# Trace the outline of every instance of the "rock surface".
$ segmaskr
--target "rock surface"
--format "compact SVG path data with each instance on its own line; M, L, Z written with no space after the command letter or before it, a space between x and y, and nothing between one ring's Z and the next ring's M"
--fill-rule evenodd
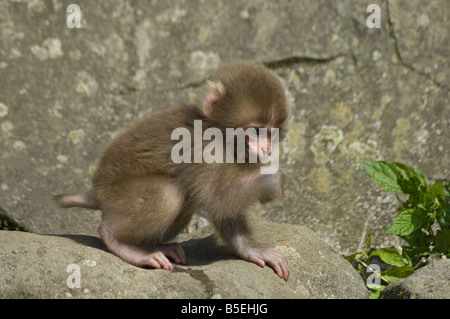
M259 220L253 226L256 237L261 243L276 246L283 252L290 266L291 274L287 282L281 279L269 267L261 268L254 264L237 259L220 246L211 235L210 229L206 228L193 234L185 234L178 239L184 249L188 260L189 266L178 266L172 271L141 269L128 264L107 251L99 238L83 235L43 235L12 231L0 231L0 298L205 298L368 298L368 292L360 276L353 267L312 231L306 227L280 224ZM74 268L79 270L80 288L68 288L76 283Z
M367 25L367 3L355 0L330 1L324 0L237 1L167 0L142 1L120 0L97 1L77 0L81 13L80 28L68 28L66 10L73 0L33 1L0 0L0 205L7 214L30 231L39 233L96 235L101 215L81 210L63 212L51 202L52 195L62 192L82 191L88 187L90 175L103 148L120 130L145 115L175 105L180 101L193 102L201 98L203 81L222 63L242 58L265 63L274 70L285 84L294 112L289 130L281 148L281 165L286 175L285 198L269 205L255 207L253 212L275 221L309 226L342 254L360 250L368 233L375 245L389 246L397 243L394 236L387 237L383 228L395 218L398 206L395 195L381 191L365 174L359 164L361 160L399 161L417 168L430 178L446 180L450 175L449 45L448 19L450 7L447 0L425 1L370 1L380 6L381 28L370 29Z
M387 286L380 298L387 299L450 299L450 259L441 259L443 260L434 261L415 271L413 274L406 278L397 280Z

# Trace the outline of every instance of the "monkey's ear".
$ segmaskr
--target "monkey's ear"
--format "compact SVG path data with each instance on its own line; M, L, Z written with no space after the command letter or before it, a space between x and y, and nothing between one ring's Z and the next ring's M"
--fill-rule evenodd
M206 117L211 118L214 112L214 108L213 104L224 96L226 92L224 85L220 81L216 82L210 81L208 79L207 84L209 88L209 92L208 95L203 103L202 107L203 113L204 113Z

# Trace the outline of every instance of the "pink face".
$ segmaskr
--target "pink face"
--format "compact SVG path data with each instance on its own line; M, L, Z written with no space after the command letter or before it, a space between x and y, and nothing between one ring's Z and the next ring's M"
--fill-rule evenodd
M249 142L248 140L249 151L254 154L258 157L259 161L263 161L270 155L271 151L271 142L269 134L267 134L268 128L256 128L254 132L249 133Z
M260 127L256 128L250 132L248 142L249 150L253 155L257 155L258 161L263 163L267 163L272 152L272 145L278 142L278 134L279 128L272 128Z

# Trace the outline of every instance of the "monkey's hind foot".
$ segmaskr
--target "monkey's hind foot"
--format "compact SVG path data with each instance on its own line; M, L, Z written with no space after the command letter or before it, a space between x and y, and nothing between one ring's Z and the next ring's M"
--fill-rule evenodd
M152 268L171 270L175 268L169 260L168 258L179 264L186 264L186 258L183 250L180 245L173 243L171 244L158 245L148 249L147 258L149 262L149 266L154 267Z
M183 250L180 245L174 243L172 244L163 244L145 248L135 245L122 242L116 239L109 227L103 224L99 228L99 233L103 241L110 251L127 262L135 266L144 268L149 267L157 269L162 269L171 270L175 268L169 259L169 258L174 262L180 264L186 264L186 258Z

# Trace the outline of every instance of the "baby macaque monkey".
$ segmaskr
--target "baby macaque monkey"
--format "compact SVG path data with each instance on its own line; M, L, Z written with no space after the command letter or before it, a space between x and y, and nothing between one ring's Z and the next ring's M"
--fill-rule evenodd
M91 190L85 194L59 195L54 198L61 207L81 207L102 210L102 222L99 228L99 234L110 251L135 266L169 269L175 268L170 260L176 263L185 264L186 258L179 244L167 243L186 227L194 212L199 209L204 210L220 236L239 257L263 267L268 263L280 277L287 280L289 276L289 268L284 258L278 250L256 244L251 238L245 213L248 206L258 201L264 204L278 198L282 193L281 173L277 170L268 174L262 174L260 170L266 166L260 161L271 153L273 136L285 126L290 116L290 111L284 89L277 77L263 66L249 62L236 62L223 66L208 82L208 92L201 106L181 106L150 115L130 127L112 141L101 157L93 177ZM205 156L206 145L211 142L202 138L207 130L213 128L224 136L213 135L224 142L223 147L216 148L214 156L224 161L210 161L199 159L198 154ZM236 136L229 138L229 128L255 129L253 134L245 135L245 161L237 160L236 146L229 148L230 142L234 142ZM184 152L182 161L174 159L177 142L176 129L180 129L194 137L188 144L194 152ZM198 146L199 132L195 132L196 123L201 123L201 142ZM248 161L251 154L257 152L258 161ZM263 129L265 134L257 134Z

